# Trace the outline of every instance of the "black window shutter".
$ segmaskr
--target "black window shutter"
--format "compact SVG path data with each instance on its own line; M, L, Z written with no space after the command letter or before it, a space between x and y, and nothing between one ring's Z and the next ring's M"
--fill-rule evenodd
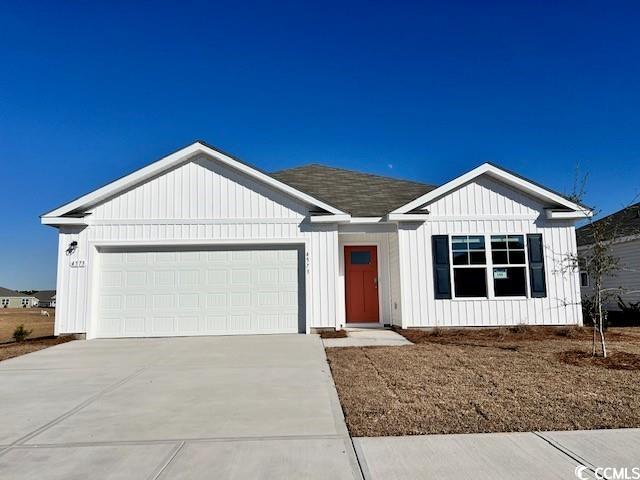
M531 296L534 298L542 298L547 297L546 288L543 247L542 234L528 234L527 239L529 262L529 269L531 288Z
M449 251L448 235L433 235L432 242L434 273L435 299L451 299L451 283L450 274Z

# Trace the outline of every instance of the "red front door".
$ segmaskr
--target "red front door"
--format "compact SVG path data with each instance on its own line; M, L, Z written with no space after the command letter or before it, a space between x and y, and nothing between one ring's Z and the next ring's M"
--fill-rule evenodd
M345 246L344 255L345 260L346 318L346 323L366 323L379 321L377 247L375 246Z

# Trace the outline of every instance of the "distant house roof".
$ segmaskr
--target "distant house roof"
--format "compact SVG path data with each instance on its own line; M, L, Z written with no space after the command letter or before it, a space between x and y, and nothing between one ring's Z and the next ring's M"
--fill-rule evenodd
M56 291L54 290L46 290L42 291L39 291L33 294L34 297L43 302L48 302L54 299L55 297Z
M0 297L19 297L23 298L27 297L31 297L33 295L28 295L9 289L1 287L0 288Z
M639 202L598 220L593 222L593 226L597 224L601 225L617 238L640 234L640 202ZM593 243L593 227L591 223L576 230L577 242L579 246L586 245Z
M377 217L382 216L420 196L436 188L436 186L412 181L398 179L316 164L312 164L284 170L269 174L274 178L296 189L304 192L356 217Z

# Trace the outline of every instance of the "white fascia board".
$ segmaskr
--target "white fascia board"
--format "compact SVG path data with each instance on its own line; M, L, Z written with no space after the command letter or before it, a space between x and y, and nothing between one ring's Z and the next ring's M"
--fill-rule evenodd
M391 212L392 213L406 213L419 207L461 186L479 176L485 174L492 176L513 187L535 197L559 204L573 211L584 211L588 209L568 200L562 196L493 165L489 163L484 163L478 167L456 178L416 199L409 203Z
M352 217L350 223L355 224L366 224L379 223L383 221L383 217Z
M71 225L76 225L85 226L89 224L86 218L59 217L54 217L43 216L41 219L41 224L46 225L54 226Z
M556 220L584 219L593 216L593 211L585 209L580 211L561 211L550 209L545 209L547 219Z
M426 214L419 214L397 213L389 213L387 216L387 220L391 222L407 221L412 222L423 222L429 219L429 214L425 213Z
M196 142L126 176L114 181L52 211L47 213L42 217L59 217L69 212L88 205L92 205L120 192L133 187L158 174L190 159L200 154L205 154L258 180L309 204L317 206L334 214L343 214L343 212L269 176L251 167L240 162L225 154L199 142Z
M310 222L319 224L326 223L349 223L351 219L351 216L347 214L336 214L332 215L318 215L309 217Z
M344 223L353 224L376 224L385 222L385 217L354 217L344 214L346 215L326 215L310 216L310 223L337 223L346 224Z

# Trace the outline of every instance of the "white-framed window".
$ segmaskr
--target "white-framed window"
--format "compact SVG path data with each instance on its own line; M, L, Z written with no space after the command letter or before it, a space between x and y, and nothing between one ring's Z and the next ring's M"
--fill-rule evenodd
M483 235L459 235L451 237L452 263L454 292L455 298L488 297L486 278L487 266L485 239Z
M451 235L451 273L453 298L488 298L529 297L529 266L525 234L469 234L469 235Z
M527 265L525 241L524 235L491 235L492 277L495 297L522 297L527 296Z

